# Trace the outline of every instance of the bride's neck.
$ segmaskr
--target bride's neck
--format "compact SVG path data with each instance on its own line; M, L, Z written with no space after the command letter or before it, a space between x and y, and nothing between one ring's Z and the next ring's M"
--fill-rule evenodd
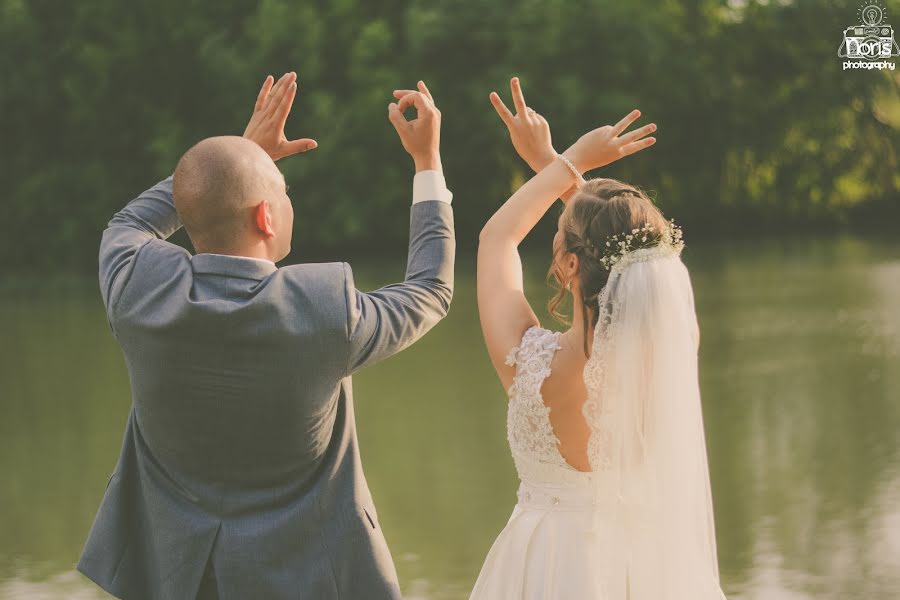
M591 312L584 310L584 303L582 302L580 290L574 287L571 291L573 300L572 305L573 314L572 317L572 325L565 334L570 337L571 341L579 347L583 347L585 335L587 335L588 348L592 343L593 329L590 325Z

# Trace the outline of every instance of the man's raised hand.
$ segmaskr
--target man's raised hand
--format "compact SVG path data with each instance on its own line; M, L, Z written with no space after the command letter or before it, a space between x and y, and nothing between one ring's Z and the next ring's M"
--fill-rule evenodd
M388 107L388 115L398 134L405 149L415 161L417 171L429 169L441 170L439 146L440 146L440 132L441 114L436 106L429 90L423 81L417 83L418 90L394 90L393 95L398 99L398 103L390 103ZM414 107L418 117L408 122L403 114L404 110L410 106Z
M317 147L317 143L314 139L304 138L290 141L285 137L284 128L297 90L296 73L290 72L284 74L275 84L272 75L267 76L258 95L254 110L243 136L257 143L275 161L290 155L308 151Z

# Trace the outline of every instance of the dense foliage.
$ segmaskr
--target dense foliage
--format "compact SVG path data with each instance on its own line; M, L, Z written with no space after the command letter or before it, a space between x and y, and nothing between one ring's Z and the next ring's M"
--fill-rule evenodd
M0 262L9 267L93 266L100 232L114 211L139 192L170 173L181 153L203 136L242 132L264 75L296 70L300 88L287 134L317 139L317 151L281 162L298 214L294 258L399 248L405 243L412 166L386 116L392 90L425 79L443 113L442 159L456 210L460 248L473 248L481 223L529 173L515 154L487 96L493 88L509 101L508 77L520 75L528 102L549 119L560 152L589 128L613 121L635 106L659 124L658 143L651 151L597 173L629 180L651 190L664 210L686 224L687 234L835 226L858 220L897 221L899 184L897 146L900 135L900 72L843 70L837 51L844 28L857 22L857 4L793 1L501 0L152 0L91 0L79 2L0 0L0 137L4 141L0 175L5 187ZM887 20L900 29L900 3L885 1Z

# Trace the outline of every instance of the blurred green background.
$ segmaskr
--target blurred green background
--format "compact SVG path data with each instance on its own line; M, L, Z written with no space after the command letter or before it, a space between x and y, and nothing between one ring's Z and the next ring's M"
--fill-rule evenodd
M466 599L483 560L515 503L516 477L505 438L505 402L481 341L475 305L473 251L484 220L529 176L487 98L494 89L509 102L508 78L520 75L528 103L547 117L560 152L586 131L637 107L660 126L655 148L591 174L624 179L648 189L664 211L684 225L701 329L701 378L723 587L730 600L887 600L900 598L900 258L900 168L900 75L897 71L843 70L837 51L845 28L858 23L860 5L851 2L447 1L112 1L0 0L0 180L6 184L0 250L0 600L85 599L105 597L72 570L117 457L129 401L127 371L104 317L95 275L99 234L116 209L172 171L180 154L204 136L242 133L264 75L296 70L301 83L287 135L317 139L319 149L281 162L297 212L294 251L287 261L350 260L364 290L395 281L403 275L413 168L386 116L392 90L426 80L443 114L443 164L455 209L459 250L456 293L450 315L415 347L355 377L360 440L369 484L408 599ZM527 292L547 327L544 281L557 206L523 246ZM880 2L889 22L900 28L900 1Z
M0 178L5 184L0 259L9 267L93 269L100 231L113 212L138 193L169 174L182 152L204 136L242 133L265 74L296 70L300 89L288 127L289 137L313 137L320 145L313 153L281 162L299 212L293 261L353 251L391 253L405 247L411 164L386 116L392 90L426 80L443 114L442 150L445 173L454 193L460 248L469 252L485 219L527 174L487 97L495 89L509 101L509 77L520 75L528 103L549 118L558 152L587 130L614 121L636 106L660 127L653 150L592 174L624 178L651 191L663 209L679 218L690 236L882 226L900 220L900 178L897 149L900 132L900 72L843 69L837 53L845 27L859 22L854 2L770 1L455 0L223 0L92 0L81 2L0 0L0 136L4 147ZM900 1L882 2L888 18L900 12Z

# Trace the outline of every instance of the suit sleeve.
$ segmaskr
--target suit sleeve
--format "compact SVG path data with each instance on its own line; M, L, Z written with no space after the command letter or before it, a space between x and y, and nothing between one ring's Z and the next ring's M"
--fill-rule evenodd
M452 208L448 202L431 200L416 203L411 207L409 248L406 274L403 282L389 285L371 292L363 292L355 288L351 267L344 262L345 286L348 314L349 358L346 371L348 375L363 367L380 361L404 349L420 338L447 314L452 299L455 244Z
M178 230L181 226L174 204L172 192L172 177L170 176L141 194L113 216L103 233L99 254L99 279L102 297L109 318L112 315L117 301L128 282L138 254L145 245L154 240L166 239Z

